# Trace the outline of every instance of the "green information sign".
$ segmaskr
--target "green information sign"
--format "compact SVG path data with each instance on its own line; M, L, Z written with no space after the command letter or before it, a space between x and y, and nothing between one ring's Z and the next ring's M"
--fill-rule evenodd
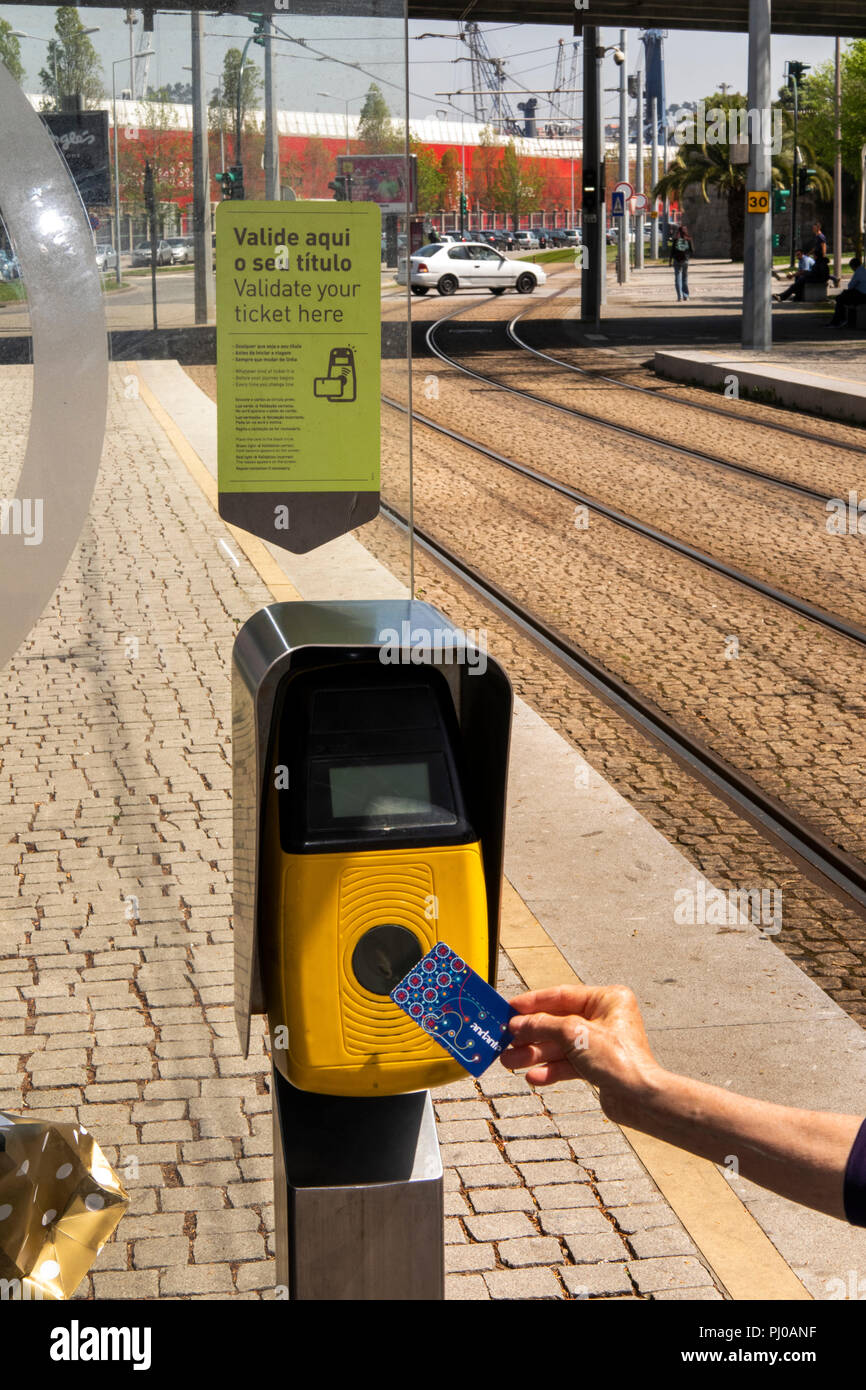
M377 516L379 504L380 426L380 210L372 203L226 201L216 209L216 256L219 512L226 520L295 552L305 552Z

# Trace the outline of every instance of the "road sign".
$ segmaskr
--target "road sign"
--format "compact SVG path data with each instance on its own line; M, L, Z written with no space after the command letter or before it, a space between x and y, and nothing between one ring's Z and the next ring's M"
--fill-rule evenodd
M216 216L219 512L224 519L295 553L304 553L378 515L380 432L380 264L381 214L373 202L295 201L291 202L222 202Z
M625 195L623 191L614 190L611 197L611 217L623 217L625 210Z
M747 211L750 213L764 214L770 212L770 193L766 190L756 190L747 192Z
M621 180L614 185L614 192L623 192L628 199L633 196L635 191L633 186L628 180Z

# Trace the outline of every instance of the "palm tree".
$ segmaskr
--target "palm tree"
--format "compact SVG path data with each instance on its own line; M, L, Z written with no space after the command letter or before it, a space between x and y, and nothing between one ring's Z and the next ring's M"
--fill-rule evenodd
M705 202L709 202L708 189L714 188L721 197L726 199L732 261L742 261L744 252L746 185L748 166L731 162L732 146L726 139L717 141L707 138L703 142L687 141L681 145L667 172L653 189L653 197L665 198L682 195L690 188L698 186ZM772 156L771 181L774 188L791 188L794 164L793 123L791 112L781 111L782 128L781 149ZM833 180L828 171L819 165L813 151L801 138L799 166L815 169L812 183L821 199L832 197ZM743 95L719 93L705 100L708 113L715 109L744 111L748 106ZM706 135L713 134L711 121Z

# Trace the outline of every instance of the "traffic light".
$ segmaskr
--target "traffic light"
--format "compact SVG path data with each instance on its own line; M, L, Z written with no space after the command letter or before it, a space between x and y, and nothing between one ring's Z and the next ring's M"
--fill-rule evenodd
M790 197L790 189L775 189L773 195L773 210L776 214L788 212L788 200Z
M468 208L467 197L464 191L459 194L459 207L461 220L466 218Z
M220 186L223 199L244 200L243 165L234 165L225 171L215 174L215 180Z
M267 36L265 32L267 26L268 18L265 14L253 12L246 17L255 24L253 43L263 47L267 44Z
M779 249L781 242L781 237L779 233L772 233L772 243L773 249Z
M807 168L803 167L798 169L798 192L802 197L807 191L812 179L816 172L815 168Z
M340 201L352 201L352 180L351 175L336 175L334 180L328 184L329 189L333 190L335 200Z

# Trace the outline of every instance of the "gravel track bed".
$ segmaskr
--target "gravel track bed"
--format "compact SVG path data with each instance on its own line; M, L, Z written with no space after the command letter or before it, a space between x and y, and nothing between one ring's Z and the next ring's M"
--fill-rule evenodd
M866 768L864 731L866 654L849 640L823 630L740 586L595 515L586 529L575 527L575 504L415 422L415 521L618 676L628 681L683 727L703 740L848 851L866 859Z
M827 514L821 502L769 488L759 480L723 470L658 446L628 439L581 420L572 419L461 375L436 359L414 363L413 393L415 409L439 424L563 482L775 587L866 628L866 550L861 537L829 535L826 528ZM502 354L475 352L467 364L482 373L522 388L538 389L538 381L528 381L521 357L510 371L503 367ZM404 363L383 362L384 393L406 404ZM633 536L622 530L622 545L630 544Z
M699 400L700 392L660 381L653 373L633 368L616 372L618 378L653 390L653 397L640 396L613 383L581 376L524 353L519 360L534 364L534 369L527 366L527 381L538 383L527 387L552 400L584 410L615 423L643 430L688 448L694 448L837 497L846 498L849 489L861 486L866 468L866 448L862 458L816 440L811 442L757 427L742 417L743 405L732 400L729 420L679 403L671 397L687 393ZM533 317L567 319L574 302L557 298L517 323L517 334L549 354L584 370L611 372L610 358L603 364L599 355L578 347L559 347L552 350L532 338ZM830 423L803 421L803 428L816 434L828 434L842 442L866 446L864 432ZM800 419L778 410L771 413L777 422L800 426ZM724 404L727 398L712 396L712 404Z
M778 946L850 1015L866 1026L866 921L813 884L755 830L646 740L613 710L559 666L435 560L416 547L417 596L437 606L461 627L486 630L489 650L507 669L517 694L544 717L611 784L715 885L723 889L781 888L783 927L779 935L765 938L768 951ZM405 537L381 517L355 534L365 547L396 573L402 572ZM637 874L624 845L621 872ZM611 931L630 931L639 937L640 927L628 928L611 921ZM706 932L741 930L707 925ZM543 851L555 855L558 847L552 844Z

